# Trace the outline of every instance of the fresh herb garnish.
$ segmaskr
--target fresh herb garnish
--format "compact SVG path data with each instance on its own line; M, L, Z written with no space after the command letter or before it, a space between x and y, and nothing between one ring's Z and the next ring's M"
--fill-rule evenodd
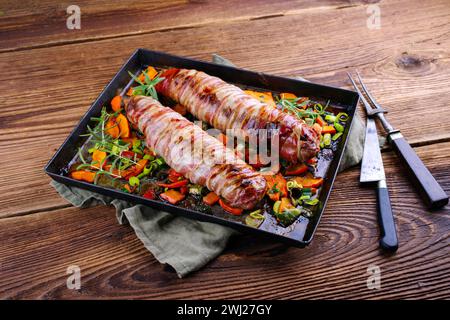
M133 95L139 95L150 96L156 100L158 100L158 97L157 92L154 86L163 80L164 80L164 77L159 77L158 75L151 79L146 71L144 69L143 73L144 77L144 81L142 81L137 77L130 72L129 71L129 75L139 84L139 86L133 87Z

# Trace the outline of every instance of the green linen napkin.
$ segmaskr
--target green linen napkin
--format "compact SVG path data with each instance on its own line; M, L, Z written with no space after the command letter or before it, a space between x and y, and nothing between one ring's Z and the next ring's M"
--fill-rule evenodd
M180 278L202 267L219 255L224 249L230 237L237 232L227 227L210 223L196 221L177 216L142 205L137 205L121 200L115 199L92 192L52 181L51 184L61 196L75 206L83 208L100 205L113 205L116 210L116 215L119 223L124 224L128 222L134 230L137 236L158 261L163 264L168 264L173 267ZM362 154L364 134L364 126L359 115L354 121L346 150L342 159L341 170L357 164L361 160ZM217 55L213 55L213 62L226 65L234 65L229 61Z

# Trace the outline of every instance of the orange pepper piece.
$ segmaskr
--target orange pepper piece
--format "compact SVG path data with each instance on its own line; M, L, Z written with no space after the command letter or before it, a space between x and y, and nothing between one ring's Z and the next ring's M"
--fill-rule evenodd
M208 205L211 206L215 204L220 199L218 195L213 192L209 192L206 196L203 197L203 202Z
M185 195L180 192L173 189L171 189L161 194L160 195L161 198L167 201L172 204L176 204L177 203L185 198Z

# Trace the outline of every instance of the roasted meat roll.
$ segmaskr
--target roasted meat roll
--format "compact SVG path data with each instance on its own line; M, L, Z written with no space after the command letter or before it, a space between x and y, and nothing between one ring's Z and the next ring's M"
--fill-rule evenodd
M244 136L259 129L279 129L280 157L294 163L308 160L316 155L320 149L320 142L318 134L302 120L290 114L283 112L277 108L261 102L247 94L241 89L218 78L196 70L170 68L160 75L165 79L156 85L156 90L162 94L185 106L189 112L199 119L224 132L228 129L238 129Z
M162 105L156 100L150 97L134 96L127 101L125 107L128 119L136 127L145 135L147 145L165 160L169 166L189 179L192 183L203 185L220 196L232 206L244 209L252 209L265 194L266 184L264 177L235 155L233 151L226 148L221 142L204 131L199 127L171 109Z

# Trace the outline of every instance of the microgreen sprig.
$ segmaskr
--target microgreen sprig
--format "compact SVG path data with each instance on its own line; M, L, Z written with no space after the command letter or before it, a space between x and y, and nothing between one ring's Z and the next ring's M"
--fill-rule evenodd
M162 77L159 77L158 75L151 79L146 71L144 69L143 73L144 77L144 81L142 81L137 77L130 72L129 73L129 74L134 80L136 82L140 85L139 86L133 87L133 95L139 95L150 96L156 100L158 100L158 96L155 88L156 87L154 86L166 78Z

